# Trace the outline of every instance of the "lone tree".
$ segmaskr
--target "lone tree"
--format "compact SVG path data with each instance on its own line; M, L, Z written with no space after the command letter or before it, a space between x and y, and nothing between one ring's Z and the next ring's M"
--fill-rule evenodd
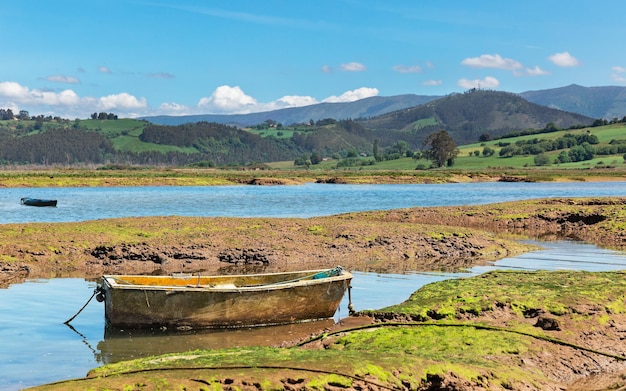
M454 159L458 156L459 151L455 142L444 129L438 132L430 134L425 140L423 144L426 148L423 152L424 157L430 160L439 167L446 165L450 166L454 164Z

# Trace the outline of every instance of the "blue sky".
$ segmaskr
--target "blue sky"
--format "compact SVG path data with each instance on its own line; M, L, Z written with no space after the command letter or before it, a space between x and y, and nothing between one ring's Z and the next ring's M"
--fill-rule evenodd
M33 0L3 2L0 30L2 41L0 68L0 108L68 118L86 118L93 112L112 112L124 118L150 115L217 114L248 113L326 102L345 102L372 96L391 96L403 94L444 95L473 88L518 92L561 87L572 84L587 86L626 85L626 51L623 44L626 37L626 0L532 0L518 1L456 0L234 0L228 1L200 0Z

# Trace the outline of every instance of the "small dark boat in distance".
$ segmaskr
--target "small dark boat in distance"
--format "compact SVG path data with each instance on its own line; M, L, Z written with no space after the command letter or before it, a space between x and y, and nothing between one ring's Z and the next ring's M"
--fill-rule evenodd
M43 199L39 199L26 197L22 197L20 201L22 205L32 206L43 207L56 207L57 205L57 200Z

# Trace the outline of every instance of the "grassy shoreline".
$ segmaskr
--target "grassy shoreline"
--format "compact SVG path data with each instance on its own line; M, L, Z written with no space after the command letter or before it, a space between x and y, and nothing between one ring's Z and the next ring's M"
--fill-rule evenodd
M533 182L564 181L626 181L626 169L545 169L533 168L526 169L498 168L473 171L449 168L438 170L402 170L380 171L370 170L253 170L181 168L147 168L104 170L84 168L42 168L32 169L0 170L0 187L11 188L42 187L86 187L109 186L204 186L250 184L256 185L299 184L314 182L362 184L415 183L447 183L513 180Z

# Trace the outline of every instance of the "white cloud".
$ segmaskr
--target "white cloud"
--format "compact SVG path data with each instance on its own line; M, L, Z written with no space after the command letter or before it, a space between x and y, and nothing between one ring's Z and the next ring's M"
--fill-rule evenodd
M549 60L556 65L562 67L573 67L579 65L579 61L573 56L568 52L563 52L561 53L556 53L548 57Z
M20 100L29 95L29 88L22 86L18 83L14 82L0 82L0 97L2 97Z
M621 83L626 83L626 75L622 75L626 72L626 67L617 66L613 66L615 67L612 67L613 73L611 74L611 78L615 81Z
M427 80L423 82L422 81L422 85L427 86L438 86L443 84L442 80Z
M356 62L351 62L349 63L341 64L340 67L341 70L349 72L358 72L365 71L367 68L363 64Z
M547 75L550 73L542 69L538 66L533 67L535 68L526 68L526 74L530 76L540 76Z
M249 113L254 111L254 109L258 104L254 98L245 94L242 89L238 86L233 87L225 85L217 88L210 97L202 97L198 103L198 107L204 109L208 110L212 113L216 114L221 113Z
M326 73L330 73L332 72L332 68L331 67L327 65L323 65L322 68L322 72Z
M467 89L478 88L482 89L483 88L495 88L499 86L500 82L496 78L488 76L481 80L477 79L473 80L464 79L460 79L457 84L461 87Z
M401 65L397 65L392 67L392 69L397 72L402 73L420 73L422 72L422 68L420 66L416 65L410 66Z
M98 70L99 72L109 74L113 72L107 67L105 66L100 66L99 68L98 66Z
M275 101L279 107L297 107L306 106L319 103L318 99L308 96L285 96Z
M461 64L464 65L477 68L492 68L512 70L522 68L522 64L515 60L501 57L499 54L490 55L492 54L484 54L478 57L467 58L462 61Z
M105 110L120 109L120 108L125 110L130 109L142 109L147 107L147 103L145 98L138 99L134 96L124 92L122 93L109 95L98 99L99 107L101 107Z
M145 98L139 99L132 95L124 92L99 98L89 97L81 97L72 90L68 89L58 92L36 89L30 89L15 82L0 82L0 108L10 107L16 109L25 109L39 113L53 112L57 115L68 118L79 117L86 118L91 112L104 110L108 111L113 110L123 116L131 116L131 111L147 109L147 103Z
M159 107L158 111L161 113L171 115L184 115L191 114L191 112L187 106L182 105L175 103L169 103L165 102L167 103L162 103Z
M82 97L72 90L68 89L58 92L47 90L31 89L16 82L0 82L0 108L11 108L14 112L23 109L28 110L34 114L48 113L66 118L86 118L94 112L106 111L113 112L121 117L133 117L153 115L227 114L239 114L268 111L291 107L299 107L321 103L316 98L309 96L288 95L266 103L259 102L254 98L248 95L238 86L233 87L225 85L215 89L211 95L200 99L197 105L187 106L172 102L161 103L158 107L150 108L146 99L137 97L125 92L99 97L86 96ZM379 90L375 88L362 87L354 90L348 91L338 96L330 96L322 101L326 102L348 102L378 95Z
M323 100L323 102L333 103L344 102L350 102L378 95L379 91L377 88L362 87L354 90L345 92L339 96L330 96Z
M78 78L70 76L57 75L53 75L45 78L47 80L53 82L65 83L70 84L78 84L81 82Z

